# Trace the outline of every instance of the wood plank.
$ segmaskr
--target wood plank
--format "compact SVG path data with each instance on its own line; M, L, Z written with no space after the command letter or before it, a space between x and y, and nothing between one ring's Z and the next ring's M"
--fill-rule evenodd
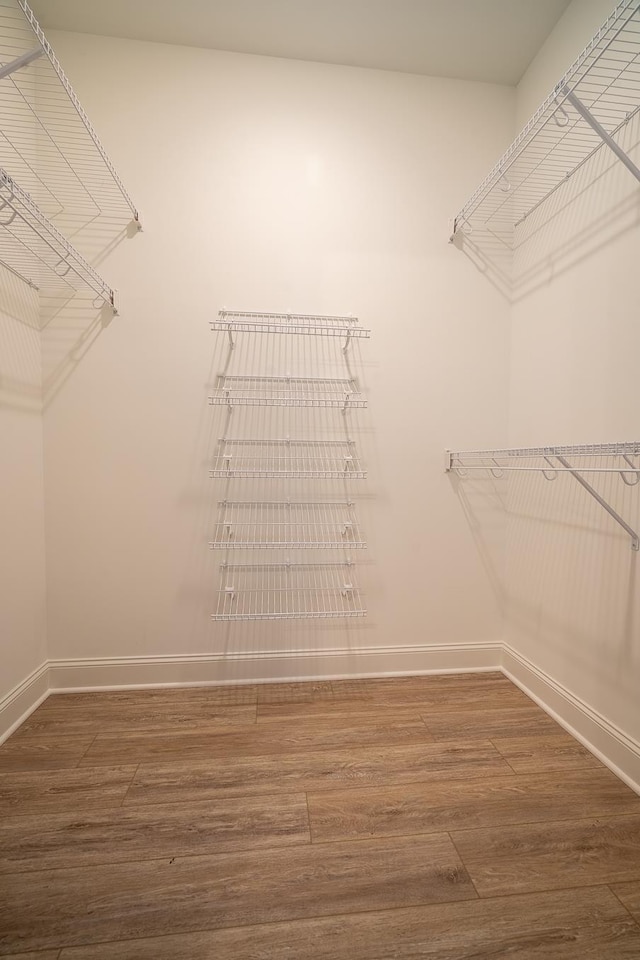
M255 724L256 716L256 705L229 706L197 701L185 704L179 701L175 704L143 704L134 706L115 703L90 705L71 708L67 706L61 709L37 710L28 718L15 734L18 738L53 736L78 736L105 732L116 733L140 730L160 733L188 729L205 730L211 727Z
M11 874L27 870L45 870L138 860L180 857L310 843L306 798L304 793L283 797L219 800L186 805L174 804L90 812L36 815L11 818L0 824L0 873Z
M637 813L640 817L640 797L605 768L599 770L574 771L567 774L500 777L436 784L413 784L382 788L353 789L308 795L312 835L314 843L365 837L416 834L475 827L488 827L511 824Z
M496 960L500 957L515 960L615 960L633 960L640 955L640 932L605 887L584 890L445 904L280 923L64 949L59 960L258 960L346 960L418 960Z
M454 832L452 838L481 896L492 896L510 892L515 893L640 880L640 815L603 819L589 819Z
M474 741L467 744L450 743L392 747L361 747L353 749L241 758L229 757L211 762L197 761L169 764L140 764L125 799L125 805L170 802L190 802L219 797L235 797L333 789L342 787L456 780L475 777L514 776L512 770L488 741Z
M444 712L436 709L420 713L426 725L435 740L447 740L479 738L484 739L507 738L516 734L520 737L565 735L563 728L537 706L515 709L487 707L480 709Z
M427 838L294 847L288 849L183 858L18 874L0 881L0 952L38 950L63 946L278 921L423 904L475 899L476 894L448 835L434 835Z
M136 765L73 769L61 771L35 771L4 773L0 779L0 817L29 815L38 812L61 812L67 810L84 810L120 806L136 770Z
M640 925L640 881L621 884L612 885L611 888L615 894Z
M421 696L429 691L453 694L457 690L466 690L471 696L474 691L484 690L487 697L491 697L509 689L519 689L499 671L485 673L418 675L382 678L362 679L348 679L332 681L333 697L350 700L356 699L385 700L399 702Z
M57 769L63 769L75 767L86 752L94 738L93 734L80 737L44 737L22 738L15 733L0 746L0 772Z
M496 748L518 774L541 773L557 770L569 771L573 769L590 768L601 768L603 764L575 739L568 734L559 734L552 736L496 738L492 741Z
M129 688L110 691L97 691L66 693L52 693L37 710L45 708L55 710L70 707L74 709L94 704L119 704L123 706L168 705L196 703L205 702L211 704L234 706L257 704L257 684L220 684L196 686L168 686L153 688L133 689Z
M6 955L8 954L2 954L4 960L58 960L61 952L57 949L50 951L40 952L32 953L34 952Z
M258 704L280 704L308 702L318 702L323 703L334 696L331 681L307 681L305 682L273 683L266 683L258 685L258 692L257 696Z
M371 716L354 721L344 718L319 718L292 724L286 723L241 727L206 731L167 732L161 735L138 732L116 735L108 734L98 735L83 761L83 765L125 763L159 760L214 759L232 756L237 757L387 745L430 742L432 739L419 716L412 719L385 714L384 716Z

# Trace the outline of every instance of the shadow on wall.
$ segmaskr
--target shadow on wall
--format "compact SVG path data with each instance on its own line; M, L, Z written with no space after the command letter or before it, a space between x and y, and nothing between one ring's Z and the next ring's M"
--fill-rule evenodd
M505 298L514 303L522 300L599 251L616 238L640 225L640 188L637 181L604 145L564 180L516 226L500 221L494 229L491 224L477 225L468 232L464 226L456 233L454 242ZM636 114L618 135L618 143L635 163L640 162L640 115Z
M597 707L603 693L615 699L617 721L626 730L625 718L637 717L638 676L640 669L640 568L637 551L632 550L629 537L570 475L559 475L553 483L536 473L513 473L501 481L482 480L477 477L454 480L483 560L490 554L482 521L487 497L494 505L497 494L490 492L493 484L501 483L500 496L505 505L508 519L504 581L500 588L505 600L506 635L520 652L567 685L569 689ZM626 486L618 474L607 473L590 480L596 488L633 529L640 529L640 485ZM603 457L596 466L605 468L614 467L614 461Z
M12 246L12 255L0 263L0 405L26 412L39 412L49 404L114 317L112 306L86 289L78 289L77 279L65 274L57 276L29 249L18 256ZM99 264L126 239L138 233L137 225L111 219L102 225L97 217L91 224L82 223L84 249L95 264ZM15 239L4 237L1 251L6 252Z

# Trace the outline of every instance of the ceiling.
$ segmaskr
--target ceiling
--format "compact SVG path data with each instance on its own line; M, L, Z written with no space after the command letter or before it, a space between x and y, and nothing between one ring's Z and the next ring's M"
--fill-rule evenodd
M512 85L516 85L571 0L178 0L32 0L33 9L45 30L56 29L280 57Z

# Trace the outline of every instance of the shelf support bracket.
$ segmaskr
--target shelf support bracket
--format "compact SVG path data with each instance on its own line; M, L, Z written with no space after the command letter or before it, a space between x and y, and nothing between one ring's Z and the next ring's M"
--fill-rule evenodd
M29 51L5 65L0 66L0 79L4 78L29 64L43 55L44 51L41 46L31 51Z
M631 538L631 546L633 550L640 551L640 537L623 519L600 495L581 475L578 471L573 468L564 457L556 454L557 459L572 475L583 487L628 534Z
M560 92L591 127L618 158L622 162L638 181L640 181L640 170L633 162L626 153L607 132L581 100L577 97L569 87L566 85L561 88Z

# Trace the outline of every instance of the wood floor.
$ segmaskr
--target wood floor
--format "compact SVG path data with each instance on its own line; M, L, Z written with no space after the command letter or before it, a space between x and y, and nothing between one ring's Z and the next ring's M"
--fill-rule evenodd
M29 960L403 960L638 960L640 956L640 800L501 674L62 695L51 696L0 749L0 955Z

